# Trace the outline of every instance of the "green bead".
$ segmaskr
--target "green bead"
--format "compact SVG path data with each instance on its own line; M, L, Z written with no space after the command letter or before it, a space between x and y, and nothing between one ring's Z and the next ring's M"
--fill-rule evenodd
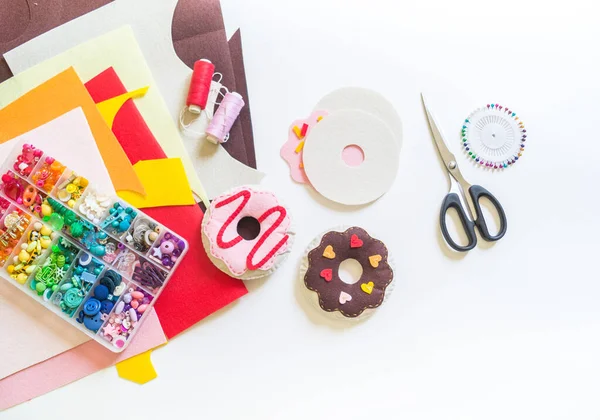
M47 287L44 283L41 282L36 284L36 291L40 294L41 294L45 291Z
M83 226L81 223L77 222L75 223L74 223L70 226L71 234L73 237L78 238L83 236L84 231Z
M73 224L77 221L77 216L73 211L69 210L65 213L64 218L64 223L68 226L72 225Z
M472 152L467 153L470 155L468 156L472 156Z

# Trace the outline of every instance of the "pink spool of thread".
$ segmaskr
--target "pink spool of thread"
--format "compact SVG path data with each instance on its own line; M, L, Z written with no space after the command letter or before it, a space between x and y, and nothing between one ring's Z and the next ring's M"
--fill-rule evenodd
M211 61L206 59L201 59L195 62L187 99L186 104L190 113L196 114L200 114L203 109L205 109L210 90L211 83L215 68Z
M228 137L229 132L238 115L245 104L241 95L235 92L228 92L225 96L206 130L207 139L213 143L217 144L226 142Z

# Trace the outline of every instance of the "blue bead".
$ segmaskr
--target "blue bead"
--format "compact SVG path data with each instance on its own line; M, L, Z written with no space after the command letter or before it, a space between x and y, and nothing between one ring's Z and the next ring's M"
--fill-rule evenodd
M99 300L102 301L106 300L109 294L109 290L107 289L109 288L104 285L100 284L94 289L94 297Z
M102 325L103 323L100 312L99 312L92 316L86 316L83 320L85 327L94 332L97 332Z
M99 300L95 298L89 298L86 302L83 307L83 311L86 316L93 316L97 314L100 310L101 304Z
M110 300L103 300L101 304L101 313L103 313L107 314L111 312L114 306L114 303Z

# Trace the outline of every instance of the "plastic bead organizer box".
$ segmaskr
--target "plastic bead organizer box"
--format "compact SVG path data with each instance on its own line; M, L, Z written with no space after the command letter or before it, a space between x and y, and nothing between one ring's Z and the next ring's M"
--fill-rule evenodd
M145 318L188 250L188 242L145 214L116 197L99 194L83 176L79 175L39 149L27 144L19 144L3 164L0 194L0 261L2 277L48 309L113 352L122 352L140 328Z

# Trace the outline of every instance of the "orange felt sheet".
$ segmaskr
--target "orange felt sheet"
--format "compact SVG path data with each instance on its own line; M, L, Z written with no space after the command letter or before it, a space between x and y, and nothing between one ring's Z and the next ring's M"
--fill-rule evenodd
M0 110L0 144L53 120L71 110L81 107L85 115L113 184L116 191L129 190L145 195L144 189L123 149L114 135L101 116L87 90L73 69L69 68L56 76L25 94L4 108Z

